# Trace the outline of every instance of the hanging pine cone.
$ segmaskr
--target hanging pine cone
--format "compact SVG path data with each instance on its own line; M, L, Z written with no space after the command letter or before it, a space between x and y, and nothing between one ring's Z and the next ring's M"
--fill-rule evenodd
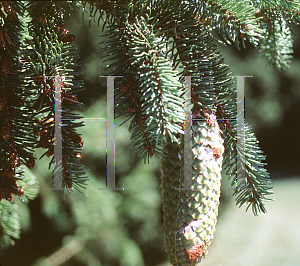
M175 188L184 188L183 167L183 137L180 146L176 143L168 143L165 147L167 156L162 159L162 188L163 210L166 252L168 253L171 264L175 266L183 266L187 265L194 266L200 262L202 257L207 255L215 230L217 220L221 180L221 173L224 147L220 129L216 119L215 115L205 111L205 114L209 116L209 121L203 120L198 121L192 125L192 180L190 180L190 189L180 190L175 190Z

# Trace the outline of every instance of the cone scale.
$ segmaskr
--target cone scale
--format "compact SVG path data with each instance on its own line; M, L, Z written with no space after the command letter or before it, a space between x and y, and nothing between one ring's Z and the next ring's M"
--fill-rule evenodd
M223 144L222 133L216 119L215 115L211 113L206 113L206 117L210 119L193 121L191 133L192 137L192 178L187 189L184 189L184 175L183 177L184 156L183 137L179 144L168 142L165 146L166 156L162 160L162 174L161 178L163 213L164 225L165 245L171 264L175 266L191 266L196 265L207 255L216 227L220 193L222 164L224 148Z

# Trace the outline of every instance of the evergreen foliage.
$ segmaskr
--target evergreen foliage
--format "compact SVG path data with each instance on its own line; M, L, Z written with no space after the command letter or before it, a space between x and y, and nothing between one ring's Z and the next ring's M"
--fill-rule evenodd
M34 168L35 161L33 148L40 147L48 149L44 154L49 157L54 154L54 101L55 85L54 80L56 75L66 76L62 83L62 136L63 142L62 157L62 185L68 190L77 189L84 186L86 178L83 167L80 163L80 150L83 142L81 138L76 132L76 128L84 123L75 123L74 119L82 118L71 111L84 107L77 99L75 92L83 88L82 81L74 80L74 76L69 76L78 62L78 58L71 44L76 37L70 34L63 26L64 10L59 3L55 4L50 2L3 1L1 10L2 22L1 64L2 71L0 103L2 137L1 142L1 199L11 201L14 194L20 197L25 194L26 198L33 199L37 194L37 186L31 183L30 178L24 178L22 167L26 166L30 169ZM14 216L7 216L4 211L2 219L15 219ZM54 155L50 161L49 169L54 160ZM3 237L4 244L9 243ZM28 13L30 21L25 17ZM9 233L4 231L4 236ZM28 27L24 27L26 22Z
M218 210L221 173L221 168L226 169L232 181L237 204L251 206L254 214L267 211L264 205L272 191L272 185L263 163L265 159L249 126L245 123L245 150L237 145L237 106L236 88L232 86L229 69L217 48L216 42L226 45L234 44L238 49L245 48L247 42L257 47L257 51L280 70L289 67L292 52L291 23L299 24L300 1L223 1L125 0L119 1L107 0L83 1L1 1L0 55L1 59L0 110L1 133L0 142L0 200L0 225L2 229L2 244L8 245L13 243L11 237L18 238L20 233L16 208L11 202L14 194L25 200L34 198L38 191L37 180L26 173L25 166L31 170L35 165L34 148L40 147L47 150L42 156L51 157L49 168L54 164L54 134L55 114L54 110L55 76L62 76L62 174L63 191L85 188L87 179L84 168L80 162L83 140L77 132L78 127L83 126L83 122L77 122L82 116L76 113L84 107L78 100L76 93L83 89L83 81L76 79L76 68L80 63L73 42L76 38L65 27L64 18L74 5L89 13L89 21L98 19L107 28L105 46L99 50L107 54L101 59L110 62L102 71L110 70L109 75L123 76L123 80L116 81L117 87L115 91L116 109L120 116L125 116L124 122L130 121L129 129L133 146L140 157L147 163L153 155L162 160L162 195L164 218L166 250L173 265L196 265L206 253L214 234ZM180 188L183 180L179 170L174 176L173 169L182 168L183 156L178 156L184 130L184 76L192 76L192 115L193 165L192 192L174 191L175 187ZM213 163L202 158L201 152L211 153ZM236 164L237 154L244 158L240 166ZM192 223L205 223L193 230ZM222 130L222 139L216 137ZM237 186L237 180L243 181Z
M83 89L83 81L73 79L78 73L74 72L74 66L79 65L78 56L72 43L76 37L64 28L64 10L60 3L44 2L33 1L28 3L27 8L31 20L28 26L29 35L31 38L27 40L26 49L22 50L27 61L27 68L24 74L28 77L32 77L27 82L31 84L30 89L35 92L35 97L29 99L31 106L30 110L34 115L34 119L36 120L34 132L40 137L37 147L41 147L48 150L41 156L53 157L50 161L49 168L54 162L54 122L54 108L55 76L59 75L63 77L61 81L62 89L62 112L61 116L62 122L61 129L62 133L62 184L68 191L73 188L76 189L84 187L86 178L82 176L85 174L84 167L80 163L80 152L83 142L81 138L76 132L76 127L83 126L83 122L75 123L73 120L83 118L72 110L79 110L83 108L83 104L79 102L75 93Z
M12 204L12 203L4 199L2 199L0 203L1 227L2 231L1 236L1 248L6 247L10 245L14 245L15 243L12 238L16 239L20 238L20 233L21 229L20 222L20 218L18 214L18 208L16 204Z

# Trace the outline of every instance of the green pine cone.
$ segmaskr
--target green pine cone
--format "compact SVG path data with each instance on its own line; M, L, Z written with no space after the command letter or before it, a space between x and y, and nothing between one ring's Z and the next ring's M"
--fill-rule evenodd
M181 144L171 143L166 144L165 148L167 156L162 159L162 196L165 240L166 252L168 253L171 264L178 266L188 266L197 265L201 260L201 258L206 256L214 234L217 220L220 193L222 164L224 147L220 129L214 114L209 114L209 120L195 121L192 127L192 179L189 184L189 188L184 189L183 166L183 138L181 138ZM174 188L182 188L178 191Z

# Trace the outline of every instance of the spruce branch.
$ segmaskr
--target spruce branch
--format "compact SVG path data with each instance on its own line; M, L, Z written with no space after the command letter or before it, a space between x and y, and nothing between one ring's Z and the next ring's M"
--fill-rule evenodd
M196 0L189 4L186 3L186 9L190 11L193 17L197 19L196 24L205 26L209 31L220 43L227 44L235 44L240 50L240 42L246 50L245 44L245 40L247 40L254 45L257 45L259 40L263 37L262 32L257 22L259 20L255 17L256 9L247 1L235 1L225 0L219 1L215 0L209 1L200 1Z
M23 202L28 203L29 200L33 200L34 199L38 196L39 190L39 182L37 176L32 173L27 167L27 169L24 167L19 167L18 169L18 173L16 173L16 176L22 176L22 180L20 177L17 182L17 183L24 191L24 193L20 198Z
M137 148L138 152L143 152L145 145L150 145L153 147L162 146L166 141L165 136L168 135L172 141L177 141L175 134L183 132L177 123L183 123L183 106L179 98L183 92L181 83L177 79L176 74L173 70L169 61L164 53L164 46L162 38L158 36L160 31L154 32L155 24L148 25L149 16L147 19L140 17L140 19L136 18L136 22L132 25L128 27L131 39L128 43L129 48L128 51L137 84L138 84L141 95L141 114L145 119L142 125L143 132L137 130L132 136L134 143L136 139L142 139L137 135L141 133L148 135L148 144L145 143ZM136 128L133 124L132 129L134 133ZM147 148L151 156L153 152ZM157 151L154 155L161 156Z
M275 10L271 12L266 11L264 17L260 22L261 24L261 28L264 30L266 38L262 40L257 48L261 56L265 56L268 60L268 64L274 64L278 70L288 68L290 64L292 56L293 50L293 39L292 39L290 27L285 19L283 19L282 14Z
M251 127L245 122L245 138L244 147L239 146L237 145L236 128L236 121L232 120L230 128L228 125L222 127L225 139L224 143L225 149L225 158L223 163L224 167L223 168L232 180L231 186L235 189L233 195L236 196L236 203L240 207L245 204L247 204L246 212L252 205L253 214L257 216L259 212L266 213L265 202L270 201L266 196L273 194L271 190L273 187L268 173L265 168L266 163L264 163L265 157L258 146L258 141L255 136L251 131ZM239 154L241 161L238 165L236 159Z
M20 238L20 220L17 206L11 202L13 199L13 194L17 196L23 201L36 197L38 192L38 188L36 180L27 177L22 169L32 169L35 164L35 159L33 155L33 150L36 140L33 134L33 120L32 115L28 107L27 99L32 97L34 92L29 89L26 82L26 77L23 76L24 66L20 59L20 52L23 48L23 37L26 33L23 21L25 10L24 4L20 1L1 1L0 18L2 23L0 33L0 59L1 69L0 94L0 156L0 226L1 233L0 240L2 247L7 247L14 244L13 238L17 239Z
M289 25L290 24L292 23L299 24L300 20L300 5L299 1L285 0L273 1L275 0L269 0L267 1L251 1L252 4L259 10L256 15L256 17L260 17L260 21L266 22L270 22L270 20L273 20L276 16L283 17Z
M25 165L30 168L34 167L35 161L32 150L35 140L31 132L33 128L32 123L32 118L30 113L26 108L25 99L31 96L31 92L21 85L24 83L24 78L20 77L20 73L24 70L19 58L19 54L22 44L22 35L24 32L24 27L20 17L24 12L24 6L20 1L14 2L6 1L8 2L1 2L1 16L3 25L1 28L1 38L2 40L0 48L1 67L0 96L0 130L1 128L0 145L1 149L0 156L0 177L1 181L0 188L0 200L5 199L11 201L13 198L13 194L20 196L24 194L24 190L17 184L18 180L24 177L21 175L16 176L15 169L21 165Z
M84 142L76 131L77 127L83 126L83 122L73 122L84 117L73 112L84 108L83 104L78 101L76 93L82 89L83 85L82 81L73 78L80 73L74 72L73 68L79 65L78 56L72 43L76 38L68 30L64 28L64 9L59 2L39 2L33 1L27 6L31 20L29 23L29 33L31 37L27 39L27 46L23 53L26 62L27 68L26 74L30 77L31 87L36 93L36 97L31 99L31 109L37 122L35 132L40 137L36 147L41 147L48 150L41 156L52 157L49 164L49 169L54 162L54 126L55 122L54 111L55 79L57 75L61 77L62 103L62 121L61 125L62 145L62 186L68 191L74 189L78 190L85 187L86 178L84 168L80 163L81 153L81 148Z
M1 216L0 223L0 243L2 248L4 248L15 244L14 240L11 238L19 239L21 231L20 220L18 213L18 207L17 205L10 202L3 198L0 202L0 218Z
M109 33L112 39L111 41L105 41L109 44L101 50L106 52L106 56L110 57L104 61L111 60L116 60L116 62L107 66L104 70L117 66L121 67L113 71L114 75L118 75L122 68L125 78L125 80L116 91L116 109L122 114L127 114L131 122L129 129L132 133L133 146L137 146L136 151L145 161L154 155L158 157L162 157L162 151L161 147L165 140L165 135L169 135L173 141L176 141L174 134L182 132L178 123L183 123L183 108L179 97L182 93L182 86L176 77L176 73L172 68L164 52L161 44L163 40L160 36L157 14L151 17L146 13L145 17L141 16L137 16L134 22L134 15L130 14L128 20L124 22L120 19L117 24L110 25ZM119 62L126 62L125 69ZM127 13L124 10L119 12Z

